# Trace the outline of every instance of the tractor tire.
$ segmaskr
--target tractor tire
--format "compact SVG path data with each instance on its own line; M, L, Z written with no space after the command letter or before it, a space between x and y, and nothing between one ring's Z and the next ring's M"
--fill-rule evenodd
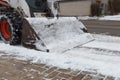
M16 13L8 12L6 13L4 14L6 15L1 15L0 24L0 36L1 38L4 42L5 43L12 45L16 45L21 44L22 29L22 18L19 17Z

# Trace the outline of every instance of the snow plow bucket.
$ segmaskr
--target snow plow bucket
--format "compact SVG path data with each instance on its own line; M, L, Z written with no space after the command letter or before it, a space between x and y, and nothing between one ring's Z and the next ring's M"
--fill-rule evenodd
M72 17L61 17L57 18L27 18L27 19L30 24L30 26L34 29L31 31L35 32L35 36L33 37L39 38L37 37L41 38L37 40L33 40L34 46L39 50L45 51L49 49L50 52L63 52L72 48L77 47L75 46L80 46L93 40L93 38L90 33L85 33L84 30L86 29L84 25L78 20L76 19L78 18ZM24 42L26 43L29 41ZM30 34L31 33L26 33L29 34ZM31 37L29 35L27 36Z
M48 50L43 42L36 33L29 23L26 19L23 19L22 32L22 38L21 42L23 46L29 48L42 51L47 52L49 52L49 50ZM38 48L36 45L36 42L40 42L39 43L39 49ZM37 43L37 44L38 44L38 43Z

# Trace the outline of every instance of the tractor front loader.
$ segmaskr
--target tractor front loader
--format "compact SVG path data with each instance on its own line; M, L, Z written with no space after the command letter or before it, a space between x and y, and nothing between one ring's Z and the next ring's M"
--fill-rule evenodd
M79 16L78 12L74 10L74 12L73 13L71 9L71 13L67 15L65 14L64 16L64 12L62 12L60 11L64 9L64 7L60 7L64 2L65 1L65 4L69 3L68 4L73 2L73 1L66 0L58 1L60 0L0 0L0 36L3 41L8 44L13 45L17 45L21 44L26 47L38 50L47 52L52 51L50 52L58 51L62 52L66 50L74 47L80 45L84 44L94 39L92 37L89 33L86 33L87 30L83 24L75 17L72 16ZM80 0L74 0L77 2ZM72 4L75 5L74 3Z

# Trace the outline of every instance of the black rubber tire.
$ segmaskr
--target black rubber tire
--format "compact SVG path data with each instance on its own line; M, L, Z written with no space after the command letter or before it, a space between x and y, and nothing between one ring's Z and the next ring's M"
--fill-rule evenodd
M17 13L10 12L6 12L5 15L1 15L2 17L1 16L0 22L2 22L2 20L6 20L9 24L9 28L11 29L11 37L6 39L3 35L3 34L0 30L0 36L3 41L8 44L12 45L16 45L21 44L22 28L22 18L20 18L17 14ZM2 27L1 26L1 28L2 28Z

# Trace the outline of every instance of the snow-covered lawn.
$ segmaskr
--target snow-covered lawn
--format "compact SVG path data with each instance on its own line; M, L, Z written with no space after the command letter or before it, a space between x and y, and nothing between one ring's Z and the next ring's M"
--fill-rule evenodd
M110 36L104 35L92 34L95 39L95 40L82 46L77 47L63 53L55 52L57 53L48 53L34 50L25 48L21 46L13 46L7 45L1 42L0 43L0 51L1 55L15 55L17 59L27 60L31 60L31 62L36 63L43 63L49 65L55 66L63 68L70 68L76 70L95 71L102 74L107 75L116 76L114 77L119 77L120 75L120 37Z

